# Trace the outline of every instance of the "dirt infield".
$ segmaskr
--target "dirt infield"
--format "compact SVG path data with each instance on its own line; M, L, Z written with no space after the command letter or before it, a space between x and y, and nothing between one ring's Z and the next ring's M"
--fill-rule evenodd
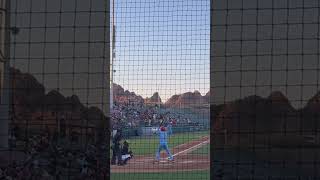
M205 155L189 154L193 151L197 149L210 142L209 135L196 140L188 142L189 143L182 144L172 149L172 153L174 157L174 162L170 162L166 160L166 156L164 152L161 154L161 158L160 162L155 162L155 157L150 155L146 156L134 156L134 158L130 160L128 164L124 166L111 166L111 173L122 173L145 172L167 172L188 171L201 170L205 170L209 169L210 165L210 159L209 155Z

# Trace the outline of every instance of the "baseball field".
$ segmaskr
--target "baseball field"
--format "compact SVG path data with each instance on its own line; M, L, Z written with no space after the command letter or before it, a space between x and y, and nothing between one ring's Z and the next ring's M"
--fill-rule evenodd
M209 170L205 170L207 171L197 171L185 172L181 172L155 173L124 173L126 174L120 173L114 173L111 175L111 179L114 180L118 180L129 179L130 177L130 180L165 180L163 179L170 180L175 180L179 179L184 180L209 180L210 178Z
M166 160L166 155L163 151L161 155L161 159L159 162L155 162L155 153L158 147L159 140L157 136L145 137L141 137L129 139L130 147L134 154L134 158L130 160L128 164L124 166L111 166L111 179L114 180L128 179L129 178L135 180L146 180L150 179L154 180L161 179L191 179L210 179L209 169L210 165L209 148L210 140L208 131L200 131L198 132L178 133L170 136L169 143L169 148L175 159L173 163Z

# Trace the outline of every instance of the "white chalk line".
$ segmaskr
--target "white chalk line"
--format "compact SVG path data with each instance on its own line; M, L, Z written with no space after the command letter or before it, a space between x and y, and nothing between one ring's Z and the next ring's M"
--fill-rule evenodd
M194 150L194 149L198 149L199 148L205 144L209 143L211 141L209 140L202 142L191 147L182 151L176 153L172 156L174 157L178 155L183 153L187 153ZM149 159L139 160L133 161L136 163L144 163L148 161L153 160L153 158L147 158ZM160 162L164 161L162 162L167 162L167 160L166 160L167 158L162 158L161 157ZM185 144L187 144L186 142Z
M182 146L186 145L186 144L189 144L190 142L187 142L174 147L174 148L179 149ZM209 137L209 136L203 136L198 139L199 140L206 137ZM194 140L197 141L197 140ZM191 141L191 142L193 142Z
M193 150L194 149L198 148L204 144L210 143L208 142L211 140L207 140L207 141L202 142L196 145L184 150L177 153L172 156L174 157L178 155L183 153L187 153Z

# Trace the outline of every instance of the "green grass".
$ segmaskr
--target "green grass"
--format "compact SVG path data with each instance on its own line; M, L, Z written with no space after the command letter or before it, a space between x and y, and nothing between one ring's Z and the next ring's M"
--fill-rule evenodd
M133 151L135 155L146 155L155 154L156 150L158 147L159 141L158 136L152 136L150 137L141 137L129 139L130 147L132 151ZM170 149L181 144L200 138L204 136L209 135L209 131L204 131L200 132L196 132L173 134L169 139L169 144L168 144Z
M208 155L210 152L210 148L209 144L207 144L191 152L191 154L206 155Z
M210 178L210 172L208 171L193 171L189 172L184 172L156 173L112 173L110 179L113 180L122 180L126 179L135 180L174 180L178 179L185 180L209 180Z

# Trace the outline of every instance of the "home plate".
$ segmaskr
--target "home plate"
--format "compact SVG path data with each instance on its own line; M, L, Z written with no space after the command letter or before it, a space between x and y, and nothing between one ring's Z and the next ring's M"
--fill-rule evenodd
M193 163L195 161L190 160L188 161L183 161L180 163Z
M156 160L152 163L174 163L174 161L166 160L162 160L156 161Z
M158 162L163 163L169 162L170 161L163 160Z

